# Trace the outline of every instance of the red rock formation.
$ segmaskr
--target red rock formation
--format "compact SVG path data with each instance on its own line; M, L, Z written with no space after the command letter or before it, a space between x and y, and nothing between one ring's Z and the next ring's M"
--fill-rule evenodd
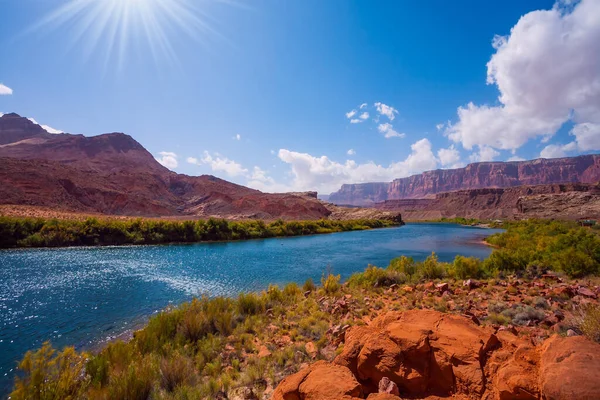
M436 399L441 398L518 400L541 399L600 399L600 381L597 376L600 365L600 346L582 337L553 337L537 347L507 331L495 331L490 327L480 327L468 318L426 310L412 310L403 312L390 312L377 318L369 326L354 326L347 331L343 351L332 363L321 361L284 379L274 392L272 400L297 399L375 399L390 400L403 398L420 399ZM399 396L389 393L390 380L398 388Z
M538 159L529 161L511 162L489 162L470 164L464 168L428 171L421 174L405 178L397 179L390 183L370 183L342 185L341 189L329 195L329 201L336 204L359 205L365 205L395 199L428 198L438 193L469 189L492 188L505 188L518 186L563 183L595 183L600 181L600 155L585 155L577 157L554 159Z
M15 114L6 114L0 118L0 203L5 204L40 206L57 210L118 215L145 216L211 216L228 218L293 219L317 219L326 217L331 213L314 195L282 194L268 194L206 175L195 177L175 173L160 165L148 151L130 136L120 133L113 133L90 137L67 134L50 134L32 122Z
M566 219L591 218L600 218L600 186L591 184L554 184L550 185L522 186L509 188L491 188L464 190L437 194L434 198L426 199L413 199L389 200L373 205L377 209L402 213L405 220L430 220L444 217L449 218L459 217L485 219L559 218Z

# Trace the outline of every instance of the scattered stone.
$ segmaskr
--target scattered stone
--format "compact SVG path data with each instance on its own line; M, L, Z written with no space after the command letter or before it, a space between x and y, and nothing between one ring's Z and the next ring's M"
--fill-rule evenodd
M237 388L231 389L228 394L227 399L232 400L258 400L258 398L251 388L245 387L239 387Z
M579 336L574 330L570 329L568 329L567 332L567 337L570 337Z
M387 377L383 377L380 381L378 387L378 392L380 393L384 393L391 394L396 396L400 395L398 386L388 378Z
M305 344L305 349L309 355L312 359L315 359L317 355L317 350L315 344L311 341L310 341Z
M269 350L265 345L261 345L259 348L258 358L264 358L268 357L272 354Z
M436 288L441 295L449 290L449 286L448 283L441 283L436 285Z
M577 289L577 293L582 296L591 298L596 299L597 297L596 293L585 287L580 287Z
M408 293L412 293L414 289L410 286L407 285L402 287L402 290Z

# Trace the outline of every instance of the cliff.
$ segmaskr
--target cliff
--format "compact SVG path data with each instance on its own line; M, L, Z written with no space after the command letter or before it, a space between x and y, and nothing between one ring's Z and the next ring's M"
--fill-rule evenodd
M389 183L382 183L344 184L340 189L329 196L329 200L335 204L364 205L397 199L432 198L438 193L469 189L494 188L507 188L521 186L532 185L566 183L594 183L600 181L600 155L595 154L569 158L551 159L539 159L527 161L511 162L490 162L470 164L464 168L428 171L421 174L395 180Z
M434 198L424 199L411 199L389 200L375 204L374 208L386 211L402 213L404 220L432 220L442 218L454 218L458 217L484 219L560 218L565 219L600 218L600 184L575 184L562 184L521 186L509 188L488 188L456 191L436 194Z

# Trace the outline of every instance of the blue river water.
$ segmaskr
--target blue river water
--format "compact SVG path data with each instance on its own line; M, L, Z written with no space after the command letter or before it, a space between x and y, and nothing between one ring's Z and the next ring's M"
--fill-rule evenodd
M385 267L392 258L404 255L422 260L434 251L442 261L450 261L458 254L485 258L492 250L481 243L482 238L498 231L447 224L409 224L403 227L299 237L234 242L145 246L99 247L44 249L21 249L0 251L0 398L6 395L12 383L16 363L28 349L38 348L48 339L57 347L73 344L77 348L97 348L101 343L143 323L151 315L171 304L177 304L199 295L236 295L242 291L256 291L266 288L269 284L302 283L309 277L318 283L323 272L329 269L345 278L357 271L362 271L370 264Z

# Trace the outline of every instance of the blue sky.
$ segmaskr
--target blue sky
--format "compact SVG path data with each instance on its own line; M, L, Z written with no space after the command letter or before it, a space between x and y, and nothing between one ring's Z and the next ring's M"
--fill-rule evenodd
M210 174L267 191L314 190L327 194L345 183L387 181L430 169L459 167L473 161L524 159L582 154L600 150L600 3L596 0L570 1L444 1L254 0L250 1L134 0L3 0L0 29L0 112L16 112L60 131L90 135L118 131L132 135L171 170L191 175Z

